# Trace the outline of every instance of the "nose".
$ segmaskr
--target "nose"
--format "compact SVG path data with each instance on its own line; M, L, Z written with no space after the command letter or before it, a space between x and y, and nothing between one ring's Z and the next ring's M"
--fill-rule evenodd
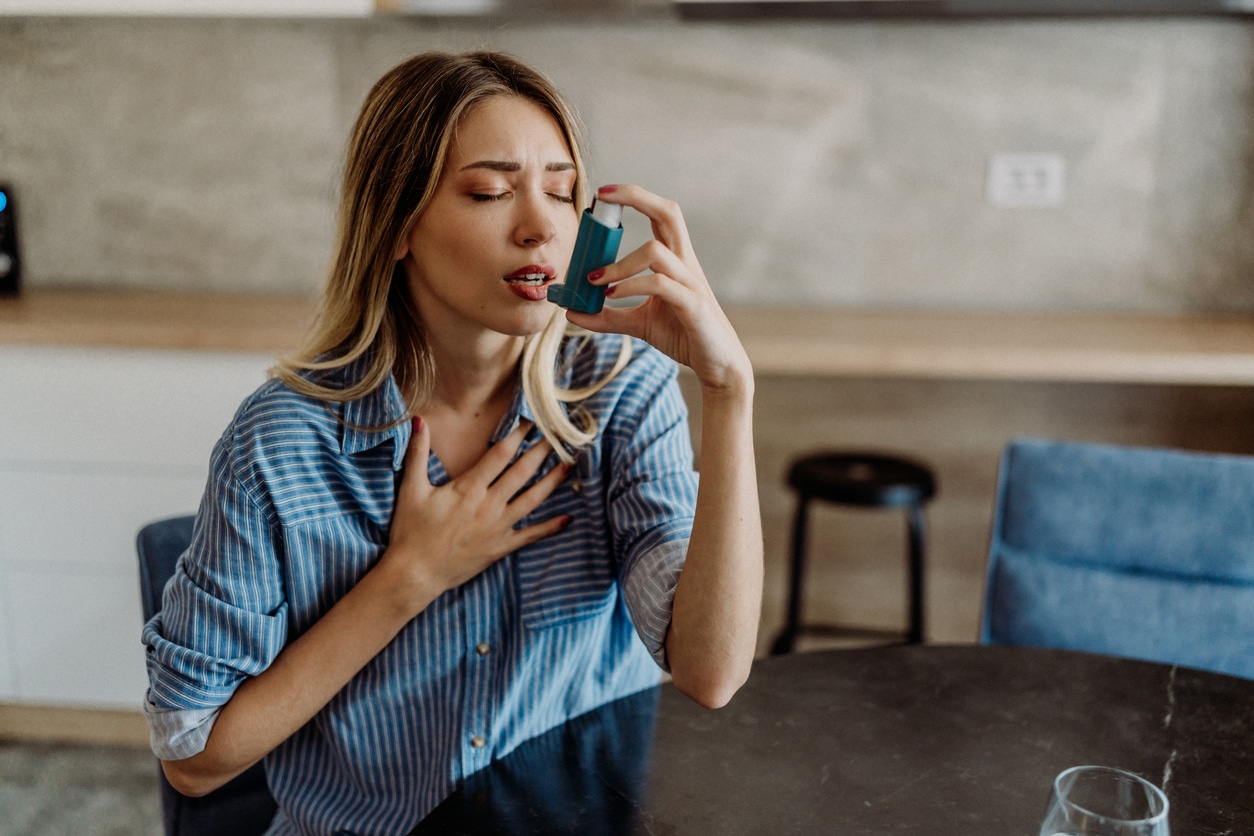
M514 229L515 242L522 247L533 248L549 242L556 235L558 226L554 214L560 208L566 208L563 204L558 204L545 194L527 196L517 202L518 214Z

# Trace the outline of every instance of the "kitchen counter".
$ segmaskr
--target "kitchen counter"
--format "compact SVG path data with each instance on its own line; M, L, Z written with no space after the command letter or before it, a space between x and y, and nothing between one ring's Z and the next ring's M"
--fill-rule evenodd
M798 375L900 378L1224 385L1254 386L1254 315L904 311L821 308L802 309L731 307L727 313L742 339L759 375ZM17 299L0 300L0 343L275 352L298 347L313 314L314 302L311 296L290 296L139 291L29 290Z

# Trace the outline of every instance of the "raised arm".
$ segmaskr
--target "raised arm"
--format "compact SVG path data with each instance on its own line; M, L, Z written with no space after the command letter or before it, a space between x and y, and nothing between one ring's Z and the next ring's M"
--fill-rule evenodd
M605 308L599 315L568 312L569 320L590 330L638 336L692 370L700 383L702 400L701 475L693 531L686 560L677 585L665 647L675 686L705 707L722 707L748 677L756 645L762 591L763 549L752 434L753 372L745 351L717 301L696 258L679 206L633 185L603 186L597 199L633 207L649 218L655 238L611 265L590 275L593 284L609 285L607 295L646 297L642 305L628 309Z

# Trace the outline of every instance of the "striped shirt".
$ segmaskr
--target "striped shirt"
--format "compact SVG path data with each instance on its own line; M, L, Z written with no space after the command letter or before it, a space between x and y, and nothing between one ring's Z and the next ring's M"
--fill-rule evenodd
M638 340L627 368L584 404L600 423L596 442L581 451L571 476L523 524L571 513L574 522L561 532L510 554L462 586L438 597L312 719L265 758L267 777L280 809L268 833L404 834L472 772L567 719L658 683L675 586L690 536L697 489L687 418L673 361ZM244 679L264 671L286 643L311 626L376 563L387 543L394 496L411 430L403 400L393 380L361 400L334 406L311 400L272 379L244 402L212 453L209 481L195 524L192 543L164 592L162 609L144 628L150 684L145 706L155 753L163 759L184 759L202 750L217 713ZM605 376L617 355L620 337L593 336L577 353L568 344L562 386L584 386ZM493 440L499 440L531 414L520 387ZM439 458L431 454L427 473L434 486L449 481ZM522 449L540 440L533 428ZM553 453L540 472L558 463Z

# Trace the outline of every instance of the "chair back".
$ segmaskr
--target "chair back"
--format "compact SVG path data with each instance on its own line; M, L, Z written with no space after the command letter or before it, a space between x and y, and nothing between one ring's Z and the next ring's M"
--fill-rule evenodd
M158 775L163 817L163 828L166 836L213 836L227 832L237 836L259 836L267 830L277 810L277 804L269 791L263 765L258 763L220 788L202 797L192 798L178 793L169 783L159 768ZM182 516L146 524L137 536L141 600L145 622L160 610L164 587L173 573L179 558L191 543L194 517Z
M980 637L983 643L1063 648L1158 661L1254 678L1254 457L1033 439L1013 440L1004 451L999 472Z
M161 608L161 597L165 584L173 574L178 558L191 542L194 516L181 516L148 524L141 529L137 538L142 609L145 622L151 619Z

